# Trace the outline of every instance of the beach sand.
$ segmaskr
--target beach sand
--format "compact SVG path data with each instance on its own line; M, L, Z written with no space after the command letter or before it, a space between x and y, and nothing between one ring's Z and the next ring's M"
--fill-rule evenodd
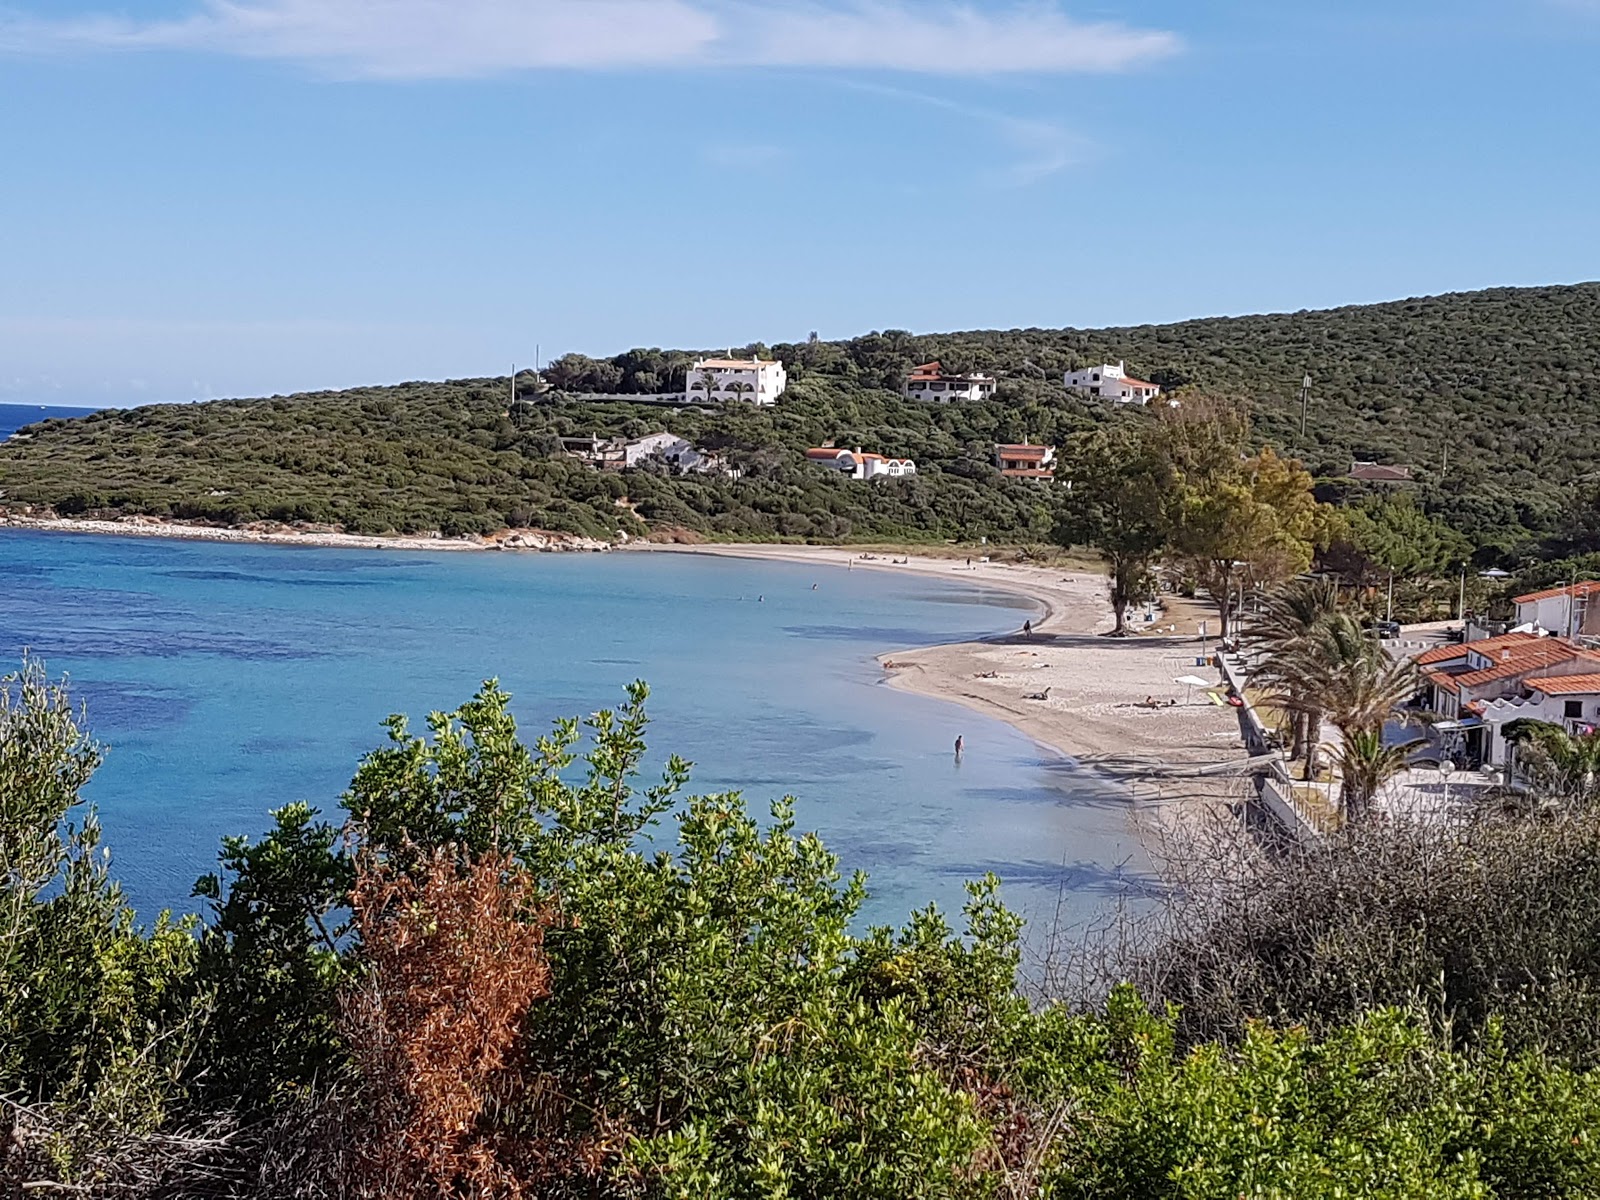
M572 535L531 530L507 530L492 537L449 538L411 535L375 536L343 533L320 528L300 529L269 521L246 526L225 526L142 517L107 520L29 515L0 509L0 527L55 533L327 548L382 550L471 551L496 550L523 551L598 551L611 549L611 543Z
M1192 775L1196 768L1236 762L1246 757L1235 710L1210 703L1203 688L1188 688L1173 681L1184 674L1219 681L1217 669L1204 663L1199 628L1203 620L1215 631L1215 614L1194 602L1171 598L1154 627L1164 631L1114 639L1103 635L1113 627L1105 576L1086 571L1019 565L876 553L864 560L858 548L769 545L640 546L644 550L776 559L846 569L886 570L1002 589L1033 599L1041 607L1030 637L1021 632L975 642L891 650L879 656L892 686L958 704L1010 724L1040 744L1127 785L1170 829L1172 820L1217 818L1246 795L1248 785L1234 778ZM1148 696L1164 707L1140 707ZM1047 699L1028 699L1049 689Z

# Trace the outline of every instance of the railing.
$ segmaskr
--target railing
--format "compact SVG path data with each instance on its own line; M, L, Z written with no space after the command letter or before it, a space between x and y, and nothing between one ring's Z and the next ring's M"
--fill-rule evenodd
M1281 761L1273 761L1267 770L1255 772L1257 795L1263 807L1289 837L1303 845L1320 838L1322 832L1317 822L1295 795L1292 781ZM1252 756L1263 756L1273 752L1264 723L1246 693L1247 678L1238 655L1218 654L1216 660L1231 689L1243 701L1238 710L1241 730L1247 749Z

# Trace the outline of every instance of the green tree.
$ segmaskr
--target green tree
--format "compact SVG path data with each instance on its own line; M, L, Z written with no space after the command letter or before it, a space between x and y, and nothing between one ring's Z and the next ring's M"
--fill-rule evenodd
M1062 545L1092 547L1103 557L1110 574L1110 597L1115 619L1114 636L1126 635L1126 609L1151 592L1153 563L1169 542L1176 477L1169 463L1144 430L1120 424L1077 436L1066 448L1056 471L1066 491L1052 536Z

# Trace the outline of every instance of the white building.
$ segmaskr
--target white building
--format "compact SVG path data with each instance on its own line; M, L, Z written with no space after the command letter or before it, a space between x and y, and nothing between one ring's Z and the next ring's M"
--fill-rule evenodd
M934 402L973 401L992 398L997 387L994 377L982 374L956 374L945 371L938 360L915 367L907 377L902 393L909 399Z
M1588 635L1600 634L1600 581L1583 581L1569 585L1547 589L1519 596L1514 599L1517 626L1530 625L1559 636Z
M1575 735L1588 733L1600 727L1600 673L1594 673L1600 661L1590 657L1587 662L1580 659L1566 665L1578 673L1526 678L1520 692L1485 702L1482 708L1482 719L1489 732L1486 740L1487 761L1494 766L1506 766L1511 755L1510 749L1501 733L1502 726L1514 720L1527 719L1558 725ZM1581 672L1586 665L1591 671Z
M812 464L837 471L853 479L868 480L879 478L894 478L914 476L917 468L912 460L861 452L859 448L853 450L829 447L806 450L806 457Z
M1124 361L1115 365L1101 364L1066 373L1064 383L1069 390L1119 403L1146 404L1160 394L1160 386L1126 375Z
M699 360L687 372L685 394L686 401L734 402L742 401L761 406L772 406L786 388L786 373L782 362L773 360L720 358Z

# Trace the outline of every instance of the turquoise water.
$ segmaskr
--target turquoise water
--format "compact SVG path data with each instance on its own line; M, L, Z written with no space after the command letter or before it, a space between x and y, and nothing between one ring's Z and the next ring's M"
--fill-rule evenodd
M88 794L100 809L118 875L143 914L164 906L189 911L192 880L213 865L219 836L261 831L269 808L304 799L331 813L361 754L381 743L384 716L454 707L490 675L502 679L526 734L544 733L552 719L614 705L635 677L651 683L652 749L692 759L696 790L743 789L755 806L792 792L802 827L818 829L846 867L870 871L872 920L895 920L930 900L959 909L962 880L992 869L1005 880L1007 900L1029 912L1052 913L1062 889L1075 916L1144 881L1125 801L1002 723L885 687L875 653L1015 629L1036 610L1013 595L876 571L670 554L550 555L378 552L144 540L0 531L0 663L14 664L28 647L56 674L67 672L108 755ZM949 748L960 733L968 750L958 767Z

